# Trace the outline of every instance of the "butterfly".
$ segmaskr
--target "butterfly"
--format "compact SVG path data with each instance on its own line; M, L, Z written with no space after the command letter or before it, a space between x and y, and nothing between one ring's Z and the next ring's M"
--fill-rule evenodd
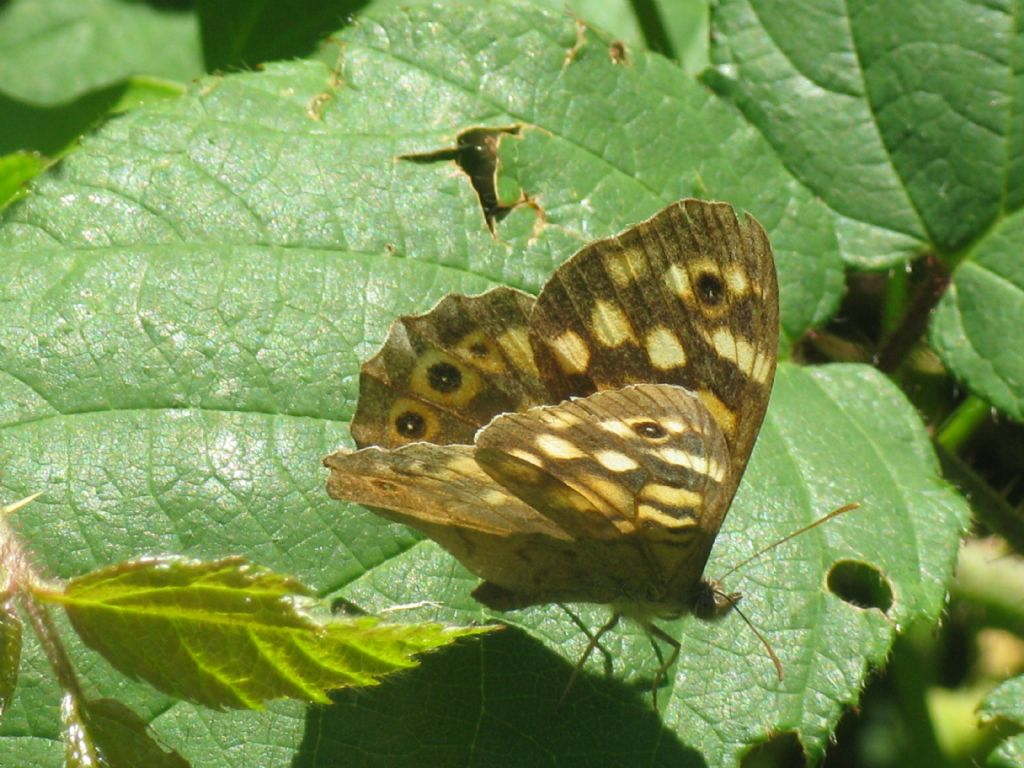
M632 617L676 648L679 644L650 621L690 613L705 619L725 614L739 599L702 576L709 553L742 477L766 410L775 372L778 338L778 287L772 251L763 227L748 214L741 220L729 204L687 199L612 237L589 243L555 270L537 297L503 286L476 296L448 295L426 314L398 318L380 351L361 368L360 395L350 431L360 450L335 452L323 461L330 471L326 489L333 498L361 503L384 517L412 526L434 540L483 580L472 594L483 605L503 611L550 603L602 603L614 609L609 628L622 616Z

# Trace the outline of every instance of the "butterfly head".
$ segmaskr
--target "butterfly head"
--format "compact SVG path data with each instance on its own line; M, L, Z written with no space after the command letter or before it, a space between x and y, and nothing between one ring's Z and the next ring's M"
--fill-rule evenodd
M727 592L722 589L719 583L711 580L701 579L692 590L690 597L690 612L696 617L703 620L713 620L721 617L733 610L741 598L741 592Z

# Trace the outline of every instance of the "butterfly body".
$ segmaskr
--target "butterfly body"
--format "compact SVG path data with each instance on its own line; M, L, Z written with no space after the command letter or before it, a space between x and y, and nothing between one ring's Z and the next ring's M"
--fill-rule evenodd
M686 199L615 237L591 243L557 269L537 298L503 287L475 297L448 296L426 315L398 319L380 353L364 365L352 433L362 450L336 453L326 458L330 496L364 504L383 516L419 529L483 579L473 597L493 609L510 610L544 603L605 602L619 614L648 619L691 612L706 619L726 611L730 599L702 575L708 555L741 478L767 405L775 366L778 329L777 286L771 250L762 227L750 217L741 222L729 205Z

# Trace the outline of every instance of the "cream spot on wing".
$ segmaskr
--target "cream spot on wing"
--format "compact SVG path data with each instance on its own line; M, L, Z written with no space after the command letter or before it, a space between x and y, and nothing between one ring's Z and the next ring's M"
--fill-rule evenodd
M675 447L664 447L655 451L656 455L665 462L672 465L692 470L701 474L707 474L707 456L692 453Z
M529 339L528 330L524 327L520 326L511 328L499 335L496 340L508 359L517 367L538 375L533 352Z
M703 495L689 489L654 483L649 483L642 488L640 494L642 498L672 507L680 508L689 507L699 507L702 501Z
M560 459L567 459L582 458L584 455L577 446L569 441L557 436L548 434L541 434L534 440L535 444L540 451L551 458Z
M736 415L714 393L708 390L701 390L696 393L698 397L711 414L721 430L730 436L734 432L736 425Z
M635 435L632 429L628 425L621 421L612 419L598 422L597 426L606 431L621 437L633 438Z
M543 468L544 464L543 460L537 455L522 449L513 449L508 451L508 454L520 460L535 466Z
M767 382L772 370L772 360L770 355L758 353L752 370L750 374L753 379L758 382L763 384Z
M723 481L725 472L724 466L710 457L696 454L672 447L665 447L656 452L659 457L667 463L688 469L700 474L708 476L719 482Z
M573 374L585 373L589 364L590 351L583 339L573 331L569 330L552 340L548 341L549 346L554 354L559 367L566 373Z
M610 251L604 255L605 270L618 287L625 287L646 276L649 270L649 263L643 251L636 248Z
M500 506L509 502L510 498L506 493L496 490L487 490L483 496L483 500L488 504L492 506Z
M734 362L741 371L748 373L753 370L755 353L752 345L744 339L738 338L727 328L721 327L713 332L711 340L718 354Z
M614 472L625 472L634 470L640 467L638 463L633 459L625 454L612 450L604 450L596 453L595 458L604 468Z
M473 458L466 456L458 456L447 461L447 467L451 470L460 474L467 475L472 475L479 474L479 466Z
M605 509L605 514L622 532L628 532L632 524L620 513L632 511L634 496L627 489L617 483L607 479L593 476L589 476L584 479L590 495L595 495L599 497L600 503L595 505Z
M731 295L736 296L741 296L748 292L750 288L750 283L746 272L739 264L734 264L728 266L724 271L724 277Z
M688 528L696 525L696 521L688 516L686 517L677 518L654 506L645 504L639 504L636 509L637 517L644 522L654 522L666 528Z
M664 419L659 422L664 429L673 434L677 435L694 430L686 425L682 422L675 419Z
M591 314L592 329L595 336L602 345L609 347L616 347L634 338L632 326L620 307L612 303L602 300L597 300Z
M506 362L494 341L487 336L483 331L478 329L468 333L453 346L453 351L461 358L476 368L495 374L506 370Z
M689 275L700 275L705 274L720 275L720 267L715 261L706 259L688 261L685 267L679 264L674 264L664 273L664 280L668 288L679 298L685 302L690 303L694 298L693 285ZM727 276L722 276L724 281L728 282Z
M686 361L686 355L676 334L662 326L652 330L647 334L644 342L648 357L655 368L662 370L667 370L685 365Z
M682 266L674 263L665 273L664 278L667 287L679 298L684 301L690 301L693 296L693 291L688 272Z

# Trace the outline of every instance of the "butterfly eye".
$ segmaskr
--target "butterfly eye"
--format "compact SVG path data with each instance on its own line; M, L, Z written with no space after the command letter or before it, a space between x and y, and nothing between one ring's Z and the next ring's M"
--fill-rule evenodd
M652 421L646 421L637 423L633 425L634 432L640 436L647 439L659 439L665 437L667 434L666 430L660 425Z
M427 378L430 386L437 392L446 394L456 391L462 385L462 375L459 369L453 364L446 362L440 362L430 366L427 372Z
M426 422L423 416L417 413L410 411L405 411L398 416L395 421L395 428L398 434L405 438L414 439L422 437L426 431Z
M726 292L724 283L720 276L711 272L703 272L698 277L696 283L696 288L702 303L714 306L718 305L724 300Z

